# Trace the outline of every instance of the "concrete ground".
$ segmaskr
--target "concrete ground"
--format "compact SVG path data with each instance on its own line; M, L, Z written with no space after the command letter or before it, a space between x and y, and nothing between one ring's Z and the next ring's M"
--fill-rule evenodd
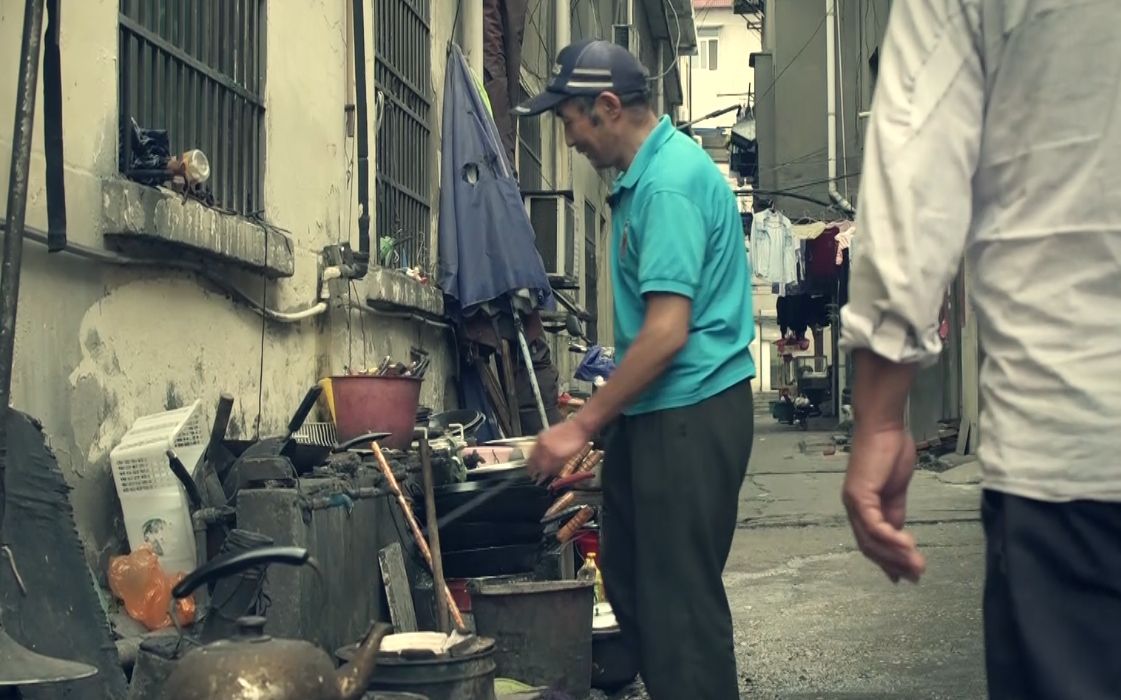
M775 423L763 398L757 407L755 447L740 509L741 521L725 577L734 618L742 697L789 700L972 699L985 698L980 600L983 578L983 539L979 519L979 489L974 478L960 478L969 465L944 474L918 470L911 488L908 518L928 560L928 572L919 585L893 585L856 550L839 498L847 454L823 455L832 445L831 432L802 431ZM641 689L632 689L621 697L643 698Z

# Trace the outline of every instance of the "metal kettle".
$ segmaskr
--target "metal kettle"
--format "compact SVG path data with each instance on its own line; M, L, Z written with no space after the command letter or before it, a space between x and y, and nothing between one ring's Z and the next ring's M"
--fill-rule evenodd
M378 648L391 627L384 623L374 623L362 641L352 662L337 670L326 652L308 641L272 638L264 634L265 619L261 617L246 617L238 620L238 634L230 639L220 640L188 652L177 664L165 686L164 698L171 700L357 700L366 692L375 667ZM303 565L310 559L307 549L292 547L269 547L247 551L213 561L195 570L173 589L174 599L184 598L201 585L255 566L272 563Z

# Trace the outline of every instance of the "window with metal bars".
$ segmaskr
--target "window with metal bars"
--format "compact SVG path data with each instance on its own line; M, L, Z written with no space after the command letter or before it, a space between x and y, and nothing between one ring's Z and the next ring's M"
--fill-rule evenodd
M518 125L518 138L519 146L517 154L518 161L517 165L519 184L522 191L539 191L544 189L546 185L544 176L543 153L542 118L521 118ZM519 103L531 98L530 92L523 84L520 88Z
M167 130L172 156L197 147L205 153L212 168L208 184L217 206L248 216L262 212L264 158L265 0L119 0L119 113L122 125L120 170L127 175L132 161L132 122L145 129Z
M375 85L379 102L376 153L376 211L379 236L391 236L394 240L393 266L427 268L430 262L429 233L431 226L431 193L435 154L432 148L432 110L430 0L375 0L376 20Z
M592 343L598 343L598 263L597 248L599 219L595 207L591 201L585 199L584 230L584 287L585 297L584 308L593 316L586 325L586 335Z

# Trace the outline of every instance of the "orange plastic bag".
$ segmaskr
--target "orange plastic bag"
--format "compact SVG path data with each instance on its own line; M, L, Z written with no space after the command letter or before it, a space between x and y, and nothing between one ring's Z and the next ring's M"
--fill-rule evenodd
M127 555L115 557L110 561L108 577L110 588L114 595L123 602L128 615L143 624L150 630L162 629L172 625L169 609L172 588L185 576L181 573L173 577L167 575L161 567L157 556L151 548L144 546ZM176 616L181 627L194 623L196 607L193 595L176 602Z

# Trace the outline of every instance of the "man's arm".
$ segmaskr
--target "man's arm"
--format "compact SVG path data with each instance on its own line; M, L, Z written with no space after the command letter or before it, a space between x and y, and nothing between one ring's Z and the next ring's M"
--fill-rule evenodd
M541 478L554 473L600 429L612 421L661 376L687 342L692 322L692 301L700 284L708 234L704 216L689 198L677 191L654 192L634 225L632 247L621 254L638 256L638 286L645 303L643 322L639 332L608 381L573 419L546 431L539 436L530 461L532 471Z
M917 365L892 362L866 349L857 349L854 354L854 375L853 406L854 418L860 429L875 433L894 430L902 430L906 428L904 417L908 395L917 371Z
M941 350L936 318L945 289L958 269L972 223L972 180L979 156L984 110L984 81L980 51L979 10L974 0L936 0L894 4L884 46L884 56L868 129L850 283L850 303L842 310L842 347L855 353L854 415L856 428L842 496L859 548L893 580L917 580L926 566L912 536L904 530L907 491L915 460L915 445L905 426L906 399L919 365L935 361Z
M687 342L693 306L690 299L674 294L660 293L647 295L644 322L640 332L608 382L594 394L574 418L588 434L594 434L607 425L663 374L674 358Z
M672 360L687 342L691 324L693 298L700 284L708 233L705 217L693 201L682 193L667 190L652 194L636 222L634 243L638 261L638 286L645 302L644 320L640 331L607 384L597 392L575 419L592 434L613 420L666 370Z

